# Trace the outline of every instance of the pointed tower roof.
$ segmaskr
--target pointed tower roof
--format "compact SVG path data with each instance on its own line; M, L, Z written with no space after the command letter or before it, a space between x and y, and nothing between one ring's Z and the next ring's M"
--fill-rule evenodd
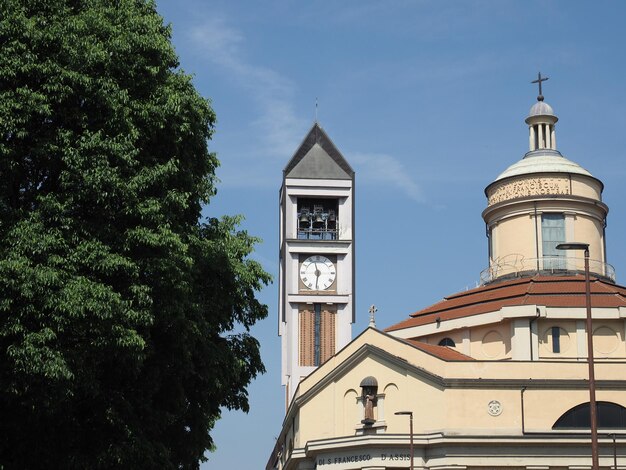
M324 179L353 179L354 175L354 171L319 124L316 121L285 168L284 173L285 178Z

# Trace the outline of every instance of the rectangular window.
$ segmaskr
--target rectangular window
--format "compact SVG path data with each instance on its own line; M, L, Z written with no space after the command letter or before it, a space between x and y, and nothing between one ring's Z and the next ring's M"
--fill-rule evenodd
M564 252L556 249L557 245L565 242L565 218L563 214L551 213L542 214L541 228L542 232L542 245L543 265L544 269L552 270L555 269L565 269L566 265L565 260L560 258L564 258Z
M560 328L558 327L552 327L552 352L555 353L560 353Z
M335 322L336 318L334 306L316 303L312 305L303 306L299 313L299 328L300 332L299 361L300 365L305 366L318 366L322 364L332 356L335 352Z
M314 304L314 362L313 366L319 366L321 357L321 304Z

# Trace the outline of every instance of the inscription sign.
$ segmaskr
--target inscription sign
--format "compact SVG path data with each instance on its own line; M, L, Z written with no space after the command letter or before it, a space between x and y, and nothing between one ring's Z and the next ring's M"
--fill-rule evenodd
M490 192L488 199L489 206L500 202L529 196L542 195L566 195L570 194L570 184L568 178L560 178L536 178L520 180L501 184L493 187Z
M393 465L403 467L408 467L410 460L410 454L406 452L401 452L391 449L371 449L363 453L328 454L318 456L315 462L315 468L319 470L350 470L364 466L384 466Z

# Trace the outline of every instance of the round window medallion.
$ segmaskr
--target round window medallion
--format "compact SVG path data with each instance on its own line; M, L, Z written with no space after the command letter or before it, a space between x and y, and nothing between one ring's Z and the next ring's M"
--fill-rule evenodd
M594 330L593 336L594 346L594 350L602 355L608 355L614 352L618 347L620 343L616 332L608 326L601 326Z
M500 402L496 400L493 400L488 403L488 413L492 416L499 416L502 412L502 406Z
M559 354L564 353L569 350L571 343L569 333L563 328L556 326L551 326L545 330L540 340L540 346L543 352L549 355Z
M483 338L482 343L482 349L483 353L487 358L492 359L497 359L505 357L506 353L506 347L502 335L498 331L492 330L487 333Z

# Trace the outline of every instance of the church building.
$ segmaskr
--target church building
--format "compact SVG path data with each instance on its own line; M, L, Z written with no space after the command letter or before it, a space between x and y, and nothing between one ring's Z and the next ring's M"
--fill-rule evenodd
M556 150L556 124L559 119L541 95L541 90L525 121L529 132L529 152L498 175L485 189L486 207L481 214L487 227L489 267L482 272L480 287L447 296L438 303L413 312L404 321L381 330L373 323L352 341L349 331L354 320L354 172L317 122L285 169L280 196L280 298L279 331L282 338L283 382L286 388L287 410L278 438L265 470L389 470L396 469L467 470L490 469L545 470L626 468L626 288L617 284L614 270L607 261L605 230L608 207L602 201L603 182ZM591 419L596 421L597 437L592 440Z

